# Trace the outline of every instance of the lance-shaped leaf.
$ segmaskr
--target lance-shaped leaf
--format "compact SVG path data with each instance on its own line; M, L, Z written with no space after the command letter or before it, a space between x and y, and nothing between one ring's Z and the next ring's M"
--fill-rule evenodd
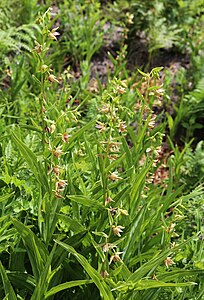
M8 300L17 300L17 298L14 291L12 286L9 280L5 270L0 260L0 272L2 279L4 290Z
M46 192L46 191L49 192L49 186L46 173L44 168L41 162L39 161L38 160L36 156L13 132L12 135L12 139L16 146L19 150L22 156L25 160L28 166L33 173L36 179L39 183L41 186L43 191Z
M111 291L100 274L91 266L85 257L80 254L72 247L62 242L58 241L55 242L57 243L70 253L75 256L75 257L85 270L92 279L95 284L98 288L100 292L100 293L104 300L112 300L114 299Z

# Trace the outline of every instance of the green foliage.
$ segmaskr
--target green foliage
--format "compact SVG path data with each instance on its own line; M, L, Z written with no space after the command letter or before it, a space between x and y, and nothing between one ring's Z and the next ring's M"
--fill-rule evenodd
M203 141L200 141L196 146L195 150L193 151L192 149L188 148L183 158L185 163L182 165L181 170L181 179L183 182L187 183L188 186L195 186L198 182L202 183L203 182L204 172L204 158L203 145Z
M77 2L71 1L66 1L59 7L62 11L62 20L64 27L65 34L64 36L62 53L65 52L68 54L71 54L72 59L74 59L77 63L83 60L87 60L89 62L94 53L101 47L103 43L103 39L104 31L103 27L105 20L100 8L100 5L98 1L92 1L91 5L88 5L82 1Z
M171 139L177 134L179 130L182 135L182 138L187 141L194 136L195 131L202 132L203 127L203 123L204 95L204 79L202 78L198 83L193 91L186 95L180 102L179 107L175 107L176 113L174 120L169 114L167 116Z
M57 6L57 14L42 4L43 14L38 14L34 7L36 1L17 1L21 18L6 19L2 34L8 34L0 50L5 59L1 66L1 95L0 112L2 120L0 128L0 187L0 299L7 299L108 299L128 300L133 299L203 299L204 258L203 253L203 188L202 184L203 172L203 142L199 143L193 153L190 149L191 141L182 149L174 145L173 139L180 124L187 128L187 136L192 137L202 115L202 80L195 89L184 96L175 118L169 115L165 121L161 115L154 113L155 105L163 94L162 85L158 81L163 68L157 67L148 72L139 69L137 74L130 74L126 65L127 46L122 44L117 58L109 52L108 56L113 66L112 73L108 74L105 86L97 77L95 90L90 89L90 66L93 56L102 46L106 19L103 15L105 8L97 1L64 1ZM138 12L135 4L130 6L138 19L148 7L146 30L152 31L149 43L151 51L179 42L176 35L181 25L169 24L166 12L173 6L173 2L138 2ZM167 162L168 175L156 180L163 163L160 156L168 122L170 132L169 143L172 149ZM67 54L71 57L73 67L81 67L80 79L73 78L73 70L65 68L63 60ZM130 14L120 17L125 31L132 18ZM198 2L197 8L191 7L188 17L203 12ZM10 6L3 2L2 7L14 14L15 3L9 0ZM190 7L181 1L175 1L180 11ZM171 16L173 21L178 18L174 8ZM160 36L155 34L161 26ZM27 12L23 20L23 8ZM168 23L172 33L166 30ZM161 36L166 38L160 45ZM115 3L116 12L120 5ZM139 27L144 19L140 18ZM151 26L156 19L157 25ZM156 12L151 16L152 8ZM34 24L34 16L38 19ZM25 42L27 47L20 44Z

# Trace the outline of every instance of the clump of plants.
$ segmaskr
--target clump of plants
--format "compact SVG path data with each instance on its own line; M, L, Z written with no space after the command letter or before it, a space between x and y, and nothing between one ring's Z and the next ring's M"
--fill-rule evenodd
M160 77L161 67L155 68L149 72L137 71L137 84L135 76L130 76L126 68L126 46L122 45L117 58L111 57L115 69L109 76L106 85L102 85L98 78L96 89L91 91L87 86L89 79L85 73L77 80L65 65L57 68L53 64L53 49L58 49L59 39L67 38L56 24L50 8L43 13L37 16L35 38L30 53L23 49L7 63L8 82L3 78L3 89L1 93L3 97L0 148L1 169L0 180L0 221L1 225L0 236L1 240L0 253L0 298L5 299L107 299L185 299L201 299L203 295L203 243L202 213L197 205L195 216L192 207L197 201L202 204L203 187L196 185L187 190L177 180L182 173L183 157L175 146L173 156L169 155L165 162L161 159L166 125L160 115L156 115L153 109L161 100L165 92ZM93 7L97 7L97 15L101 14L99 2L80 4L76 2L63 3L72 6L71 14L77 9L82 9L83 33L87 28L87 16L93 13ZM83 40L84 55L72 57L89 63L93 52L89 52L90 40L94 39L95 31L90 33L89 41ZM158 170L164 163L168 174L158 182ZM71 54L73 50L75 34L73 31L73 40L66 42ZM65 27L71 24L72 20L66 18ZM74 30L78 28L78 19L74 21Z

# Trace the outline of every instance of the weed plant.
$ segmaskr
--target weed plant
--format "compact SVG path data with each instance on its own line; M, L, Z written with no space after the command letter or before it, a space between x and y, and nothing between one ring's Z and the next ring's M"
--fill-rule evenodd
M1 158L0 190L0 273L1 277L0 298L9 300L24 299L38 300L51 299L116 299L120 300L139 299L203 299L204 293L203 223L203 187L195 182L190 189L181 184L180 176L185 169L191 170L185 163L184 153L170 141L174 152L169 158L167 164L169 174L157 184L155 177L161 164L160 156L165 135L166 122L161 122L163 116L155 115L153 108L165 92L158 82L162 68L154 68L149 72L137 71L138 82L135 86L135 76L129 76L125 59L127 48L123 44L117 58L111 57L114 68L113 74L109 74L106 86L102 86L98 79L95 91L91 91L87 87L89 80L86 73L82 73L81 78L75 79L68 68L52 65L54 52L63 39L74 60L79 60L80 67L86 62L88 71L91 58L102 42L102 32L97 33L103 24L100 18L101 10L98 0L88 3L77 1L64 1L64 5L71 9L64 12L71 16L77 8L81 13L80 18L63 20L64 29L69 26L70 32L61 37L61 29L56 26L57 19L48 8L43 14L38 14L36 23L33 28L34 41L29 52L24 46L15 56L7 48L9 60L2 64L2 78L0 158ZM88 40L83 38L82 31L90 35ZM91 20L96 20L92 29ZM203 151L199 146L196 151ZM96 39L97 44L91 44ZM68 41L67 34L71 35Z

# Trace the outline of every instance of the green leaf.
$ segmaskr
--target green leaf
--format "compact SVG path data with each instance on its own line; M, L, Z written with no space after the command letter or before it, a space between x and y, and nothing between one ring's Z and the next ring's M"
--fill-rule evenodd
M150 163L146 166L143 167L140 173L139 173L135 176L134 183L133 183L130 195L131 199L130 208L130 215L134 215L135 213L138 198L142 189L143 184L145 177L147 173L151 167L152 165L152 161L150 161Z
M77 220L70 217L66 215L60 214L58 214L59 221L60 219L61 221L66 223L66 227L67 226L69 230L73 231L75 234L86 230L81 223L80 224Z
M11 136L15 144L17 148L18 148L29 167L33 173L35 177L41 186L45 194L46 191L49 192L49 186L47 178L47 175L43 166L37 159L36 155L17 137L13 132Z
M77 286L81 286L86 284L90 284L93 283L93 280L75 280L77 281L72 281L63 283L52 288L45 294L45 299L46 299L51 296L63 290L71 288Z
M149 73L145 73L139 69L136 70L144 77L149 78L150 78L150 74Z
M82 195L68 195L67 198L68 198L72 201L77 202L77 203L88 207L92 207L98 209L104 209L104 210L106 209L102 203L101 205L101 203L94 200L89 199L89 198Z
M51 277L51 264L56 248L56 244L54 244L53 248L50 254L47 259L46 263L43 269L40 274L40 276L33 294L32 295L31 300L39 299L43 299L45 294L47 291Z
M34 277L28 274L15 271L7 273L9 279L13 285L19 288L26 289L26 292L27 290L29 294L32 294L36 285L34 278Z
M106 169L106 173L107 173L112 170L114 170L124 159L126 155L126 153L123 154L123 155L116 160L113 161Z
M172 116L167 113L166 116L167 114L168 124L170 131L171 132L174 126L174 121L172 117Z
M14 195L14 191L13 193L5 195L0 196L0 203L7 200L12 196Z
M170 255L172 253L179 251L181 247L182 247L188 243L196 237L196 235L188 239L187 241L183 242L176 246L166 250L161 253L155 257L154 257L149 261L144 264L133 273L128 279L130 281L134 282L134 283L139 281L144 276L149 272L154 270L160 263L164 261L164 259Z
M176 270L172 270L169 272L161 273L157 275L157 279L161 281L161 280L168 281L174 281L178 278L182 277L183 278L187 276L200 275L198 274L204 275L204 270L194 270L196 269L186 270L178 269Z
M123 136L121 138L123 148L125 153L126 153L126 158L125 156L127 164L129 168L131 168L133 164L132 159L132 155L130 151L129 146L128 146L126 138Z
M141 208L141 209L135 217L131 222L130 232L129 233L125 242L126 246L123 252L123 256L124 262L127 262L132 257L134 253L136 248L135 245L136 244L138 239L140 236L140 229L144 222L145 215L146 211L148 208L145 206Z
M141 280L135 284L132 283L134 282L125 282L125 283L120 285L113 289L112 290L112 291L117 290L122 290L125 292L131 290L143 290L155 288L164 287L164 288L169 287L182 287L195 285L197 284L193 282L177 283L166 283L161 281L149 279L150 280L144 279L146 280Z
M2 279L4 290L8 300L17 300L17 298L14 291L12 286L9 280L5 270L0 260L0 271Z
M95 120L93 121L92 121L87 124L80 129L69 138L69 141L65 149L65 151L67 151L71 149L78 141L78 140L82 135L83 137L83 133L93 126L95 124Z
M75 256L75 257L85 270L92 279L95 284L98 288L101 294L101 295L104 299L105 300L114 300L113 296L109 288L106 284L104 280L101 276L89 263L84 256L83 256L76 251L75 250L74 248L62 242L58 241L55 242L57 243L70 253Z
M36 281L39 279L40 275L44 268L44 265L47 260L48 254L44 244L40 241L34 233L26 226L24 224L13 218L12 217L12 221L14 226L22 237L24 244L27 250L32 268Z
M53 259L52 264L52 268L58 268L63 262L66 258L67 257L67 253L59 244L56 250ZM74 246L72 247L77 247L82 244L83 240L87 237L87 232L85 231L86 232L81 232L74 235L68 238L63 241L65 243Z

